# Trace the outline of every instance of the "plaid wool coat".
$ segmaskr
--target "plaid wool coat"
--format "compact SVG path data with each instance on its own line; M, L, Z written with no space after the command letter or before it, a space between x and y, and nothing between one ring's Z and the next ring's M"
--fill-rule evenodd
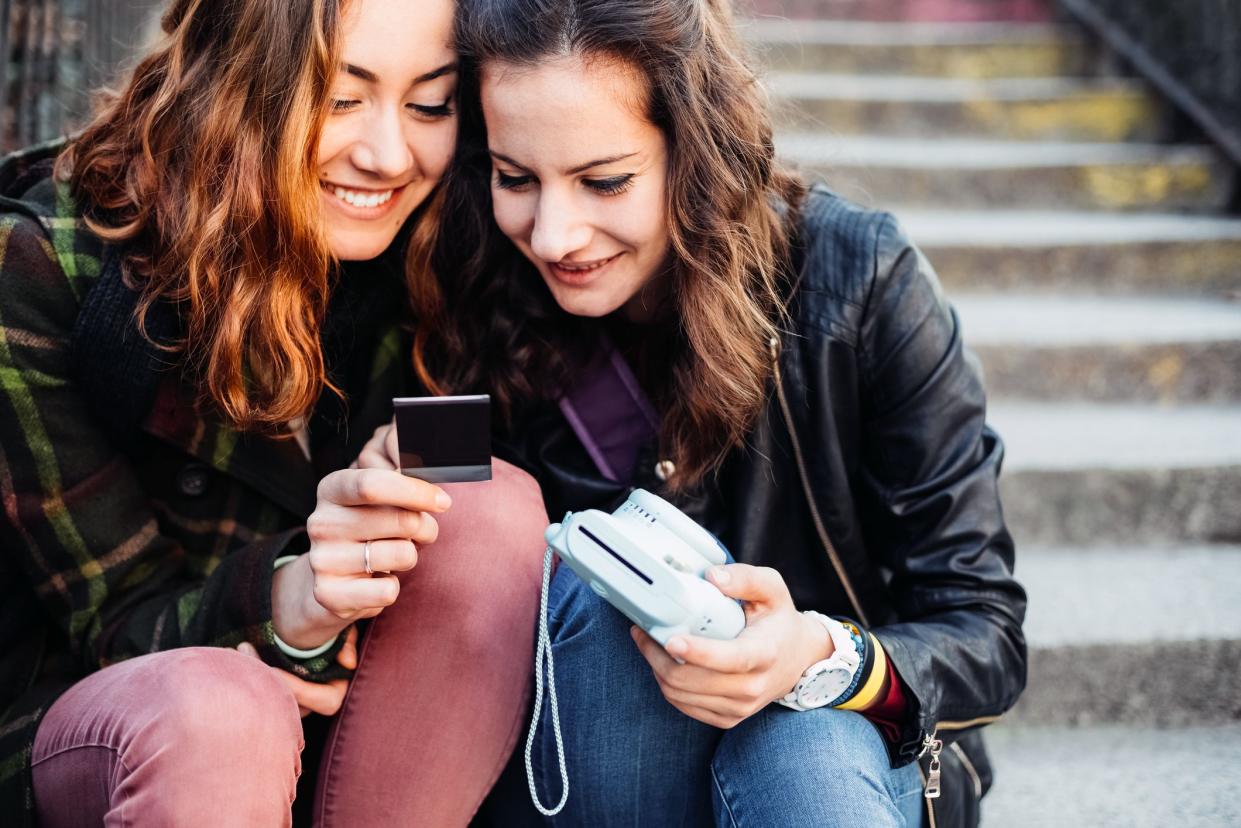
M34 824L29 764L36 729L45 710L76 680L111 663L138 655L189 645L233 647L243 640L254 644L266 662L315 680L334 672L334 650L308 662L293 662L274 646L270 604L273 561L278 555L305 550L304 528L321 476L350 464L374 429L391 417L391 398L413 389L400 278L395 267L375 264L344 273L329 309L324 345L330 373L349 403L326 393L310 421L310 459L293 439L237 433L200 409L195 391L174 364L147 377L107 377L109 364L80 359L136 340L128 313L114 314L113 329L85 331L79 323L83 304L116 254L86 227L65 188L49 178L56 147L42 147L4 159L0 166L0 559L0 825ZM107 416L131 399L129 380L151 385L150 405L134 414L132 440L106 426Z

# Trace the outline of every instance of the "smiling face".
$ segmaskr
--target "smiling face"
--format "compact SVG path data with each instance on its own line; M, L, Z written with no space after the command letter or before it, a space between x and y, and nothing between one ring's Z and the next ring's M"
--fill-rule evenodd
M622 308L634 320L653 315L669 250L666 200L667 148L663 133L645 117L646 85L633 69L620 61L604 58L585 61L579 56L566 56L525 68L494 61L483 68L481 95L493 164L493 209L498 226L538 269L558 304L569 313L597 318Z
M328 242L333 255L342 260L363 260L374 258L390 245L403 223L435 187L450 162L456 135L455 97L457 56L451 44L453 7L451 0L351 0L341 21L341 64L331 87L329 110L318 147L318 180Z

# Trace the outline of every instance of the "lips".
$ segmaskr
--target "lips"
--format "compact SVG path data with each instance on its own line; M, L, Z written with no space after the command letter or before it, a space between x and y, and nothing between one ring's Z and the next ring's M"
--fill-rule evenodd
M622 254L618 253L609 257L588 262L547 262L546 266L555 278L570 285L579 286L589 283L599 276L608 266L619 258Z
M347 187L324 180L320 186L329 202L348 215L359 218L373 218L381 216L391 209L404 189L404 185L398 187L378 190Z

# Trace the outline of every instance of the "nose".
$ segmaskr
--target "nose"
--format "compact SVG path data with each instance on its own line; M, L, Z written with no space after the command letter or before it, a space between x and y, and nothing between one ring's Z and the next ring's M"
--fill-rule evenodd
M573 252L587 248L593 233L588 218L575 204L571 193L561 193L556 189L545 186L540 192L530 243L533 253L544 261L558 262Z
M398 113L379 111L374 118L369 119L364 132L354 146L351 159L354 165L381 178L390 180L406 177L414 162L414 156Z

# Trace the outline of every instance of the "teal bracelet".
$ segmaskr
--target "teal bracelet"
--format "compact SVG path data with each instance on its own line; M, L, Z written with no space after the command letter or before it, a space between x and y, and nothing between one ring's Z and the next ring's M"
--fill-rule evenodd
M273 625L272 632L274 643L283 653L291 658L304 660L319 656L331 649L337 642L339 635L334 636L324 644L309 650L303 650L293 647L282 640L276 633ZM273 570L277 569L297 559L300 555L288 555L279 557L274 561Z

